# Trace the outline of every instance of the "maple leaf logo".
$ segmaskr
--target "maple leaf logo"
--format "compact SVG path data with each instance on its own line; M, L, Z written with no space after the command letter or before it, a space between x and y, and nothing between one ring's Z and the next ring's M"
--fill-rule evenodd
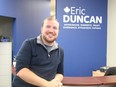
M70 12L70 8L66 7L65 6L64 11L66 14Z

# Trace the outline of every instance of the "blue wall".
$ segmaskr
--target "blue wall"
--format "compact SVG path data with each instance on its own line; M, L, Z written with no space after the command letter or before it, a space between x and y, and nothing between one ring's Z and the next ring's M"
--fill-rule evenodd
M64 48L65 54L65 76L87 76L91 75L92 71L92 70L99 69L99 67L107 65L106 64L106 52L107 32L107 0L67 0L56 0L56 15L58 19L60 22L60 27L61 29L59 35L58 41L60 45ZM40 29L42 20L50 15L50 1L48 0L0 0L0 14L1 16L5 16L15 18L14 27L14 55L16 54L20 47L25 38L36 37L39 33L40 35ZM82 30L74 29L76 30L68 29L68 30L62 28L63 24L62 22L63 8L65 8L67 6L73 6L71 5L77 6L81 6L87 9L89 9L92 11L88 11L88 14L92 16L91 12L95 13L93 15L99 15L99 14L103 16L103 20L102 29L100 30Z
M40 32L41 24L44 18L49 16L50 14L50 1L48 0L0 0L0 16L5 16L15 18L14 23L14 37L13 35L14 40L13 44L14 48L14 54L15 56L18 51L22 43L26 38L35 37L39 34L40 34Z
M59 36L58 41L60 44L64 49L65 55L65 64L64 62L65 68L64 66L65 72L65 76L91 76L92 74L92 70L95 70L100 68L101 67L106 65L106 54L107 36L107 0L56 0L56 14L57 18L60 22L60 28L61 28ZM63 20L64 15L81 16L90 16L88 17L94 16L94 17L98 16L102 16L102 23L90 23L91 24L97 24L99 25L101 29L92 29L94 28L88 29L79 29L78 25L77 26L76 28L64 28L64 24L78 24L79 24L80 27L80 24L90 24L89 23L85 23L77 22L77 21L72 23L71 21L66 23ZM80 12L78 10L77 14L74 9L75 8L79 10L80 9L85 9L85 14L78 13ZM72 12L71 14L71 7L74 7ZM86 20L89 21L89 18ZM69 12L68 9L69 9L70 9ZM66 10L68 11L66 12L65 12ZM67 9L65 8L67 7Z

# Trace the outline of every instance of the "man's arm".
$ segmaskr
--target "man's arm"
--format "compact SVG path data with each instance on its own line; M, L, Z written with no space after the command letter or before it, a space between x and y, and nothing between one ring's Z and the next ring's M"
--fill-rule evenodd
M19 77L26 82L37 86L44 87L48 87L48 83L49 85L48 81L38 76L30 70L27 68L22 68L17 74L18 78Z
M30 70L28 68L24 68L20 70L17 74L17 76L18 76L26 82L31 84L34 85L42 87L59 87L63 84L61 82L63 78L63 75L61 74L57 74L55 78L53 80L49 81L46 80L38 76Z

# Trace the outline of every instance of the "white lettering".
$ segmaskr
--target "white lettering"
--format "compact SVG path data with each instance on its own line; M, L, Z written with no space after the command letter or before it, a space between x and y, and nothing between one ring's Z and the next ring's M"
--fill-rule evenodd
M68 23L66 22L77 23L100 23L101 25L102 21L102 16L98 17L100 16L86 16L80 15L82 16L76 15L63 15L63 22Z
M82 9L80 6L77 10L75 7L71 7L71 9L70 14L74 15L75 14L81 15L85 15L85 9Z
M69 22L70 20L69 21L69 16L67 15L63 15L63 22Z
M97 15L96 17L96 23L102 23L102 16L98 17Z
M84 19L85 23L89 23L89 16L85 16Z
M71 12L70 10L71 14L75 14L75 7L71 7Z

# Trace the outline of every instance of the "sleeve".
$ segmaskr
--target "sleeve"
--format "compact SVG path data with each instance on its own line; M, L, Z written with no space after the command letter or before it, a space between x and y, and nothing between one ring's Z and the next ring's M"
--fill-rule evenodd
M64 75L64 52L62 48L59 48L59 50L60 60L61 60L57 70L57 73L61 73L60 74Z
M16 72L20 71L22 68L29 68L30 63L31 59L31 46L29 42L29 40L25 40L22 45L21 48L20 48L18 53L16 57Z

